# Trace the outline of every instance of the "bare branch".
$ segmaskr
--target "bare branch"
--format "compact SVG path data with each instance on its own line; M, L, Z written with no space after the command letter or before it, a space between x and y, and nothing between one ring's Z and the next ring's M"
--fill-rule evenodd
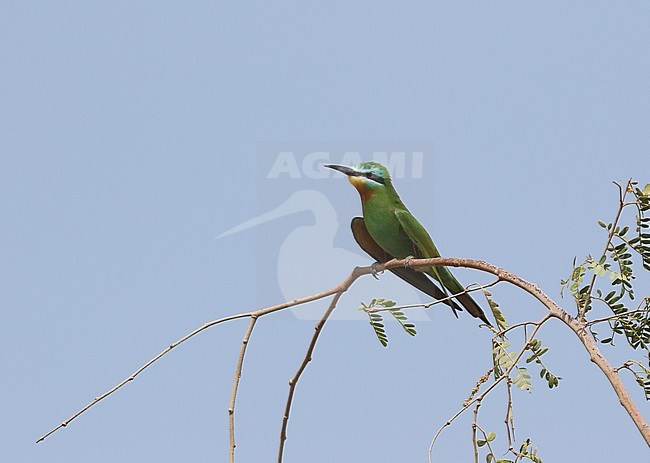
M278 463L282 463L285 443L287 436L286 432L294 394L297 383L308 364L312 359L312 355L319 337L326 322L335 308L339 300L342 295L362 273L361 272L364 269L358 268L340 285L340 288L333 298L329 306L316 326L312 338L302 362L295 374L289 381L289 390L281 427L280 440L278 454Z
M471 428L472 428L472 440L474 455L474 459L475 463L479 463L479 456L477 438L478 418L478 414L481 403L480 401L477 401L476 405L474 409L474 417ZM487 435L485 439L487 443Z
M228 409L229 419L229 427L230 445L229 462L234 463L235 459L234 455L236 446L235 439L235 411L236 399L239 383L241 377L244 359L249 340L257 320L259 316L252 315L243 339L239 355L234 377L231 396Z
M495 335L496 336L502 337L503 336L507 333L517 328L524 327L524 335L525 333L525 328L529 325L534 325L537 323L535 322L527 321L525 322L518 323L507 327L506 329L496 332Z
M506 427L507 433L508 445L509 451L513 451L513 441L516 440L515 431L513 410L512 391L512 380L509 375L506 379L507 397L507 404L506 415L504 421Z
M622 369L626 369L631 370L630 368L634 363L633 361L629 360L620 366L615 368L615 371L619 371Z
M162 357L174 348L188 340L197 334L213 326L232 320L256 316L258 317L317 300L330 296L340 291L341 284L333 288L311 295L295 299L254 311L232 315L208 322L171 344L139 368L131 375L103 394L96 397L89 403L60 424L39 438L36 442L39 443L58 430L65 427L72 421L102 400L132 381L143 371ZM353 270L351 276L356 274L355 279L360 276L372 273L371 267L358 267Z
M476 423L476 427L481 433L482 434L489 452L491 454L494 456L494 451L488 438L488 433L486 433L484 429L475 421ZM478 405L479 407L478 403L477 406L476 411L478 412ZM476 420L478 417L478 413L476 415ZM478 460L476 460L476 463L478 463ZM496 456L495 459L496 461Z
M250 317L250 313L243 313L225 317L206 323L177 341L171 344L166 348L139 368L131 375L103 394L96 397L89 403L66 420L39 438L35 443L39 443L58 430L67 426L70 422L105 398L115 392L128 383L134 380L139 374L174 348L202 331L212 326L228 321L240 318Z
M336 294L333 303L361 276L401 266L416 268L444 266L470 268L495 275L498 279L494 284L500 281L505 281L529 293L546 307L548 312L544 318L535 324L535 329L512 366L518 361L529 342L542 324L551 317L560 320L570 328L580 340L587 351L592 362L596 364L609 381L618 397L619 401L633 421L646 441L650 446L650 429L629 395L615 368L611 366L601 353L592 336L588 333L587 324L584 320L573 317L559 306L536 285L497 266L484 261L457 258L409 259L401 260L394 259L386 263L365 267L358 267L339 285L323 292L254 311L237 314L225 317L206 323L170 345L139 368L131 375L103 394L97 397L70 417L41 437L36 442L40 442L61 428L66 426L80 415L134 379L143 371L175 347L208 328L224 322L241 318L258 317ZM431 456L431 449L438 435L446 427L471 404L481 399L498 384L502 377L484 392L470 401L467 405L439 429L431 443L429 450L429 459ZM303 363L294 377L297 381L310 359L322 324L319 323ZM281 453L286 434L286 424L296 381L290 388L290 394L283 423L283 436L281 440ZM324 324L334 306L330 306L321 322ZM242 363L245 350L240 352ZM241 373L239 366L236 376ZM236 383L234 389L236 395Z

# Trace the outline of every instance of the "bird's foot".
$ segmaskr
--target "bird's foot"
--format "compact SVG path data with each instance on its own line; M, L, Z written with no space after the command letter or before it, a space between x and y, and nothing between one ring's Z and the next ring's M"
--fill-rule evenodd
M383 272L383 269L379 270L379 268L382 264L378 262L374 262L370 267L371 273L374 278L378 280L378 274Z
M410 255L405 258L404 259L404 266L405 268L409 268L410 266L410 261L414 259L414 256Z

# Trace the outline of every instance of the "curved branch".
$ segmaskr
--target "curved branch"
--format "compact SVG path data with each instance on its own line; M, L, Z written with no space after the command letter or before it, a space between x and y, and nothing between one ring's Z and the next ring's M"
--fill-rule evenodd
M471 259L451 258L416 259L409 258L402 260L394 259L386 263L365 267L356 267L350 275L339 285L323 292L254 311L246 312L225 317L206 323L167 347L139 368L131 375L103 394L97 397L66 420L39 438L37 443L42 441L56 431L66 426L80 415L133 380L143 371L169 352L175 347L208 328L224 322L236 319L258 317L316 300L339 293L338 296L344 292L361 276L400 266L409 266L413 268L444 266L469 268L492 274L498 277L500 281L505 281L529 293L547 308L549 316L559 319L573 331L583 344L592 362L598 366L612 386L620 402L639 430L646 442L650 447L650 429L629 395L617 372L604 357L592 337L588 334L586 322L573 317L557 304L536 285L491 263ZM298 379L309 360L318 336L315 334L304 361L296 375ZM291 404L291 397L288 401L288 410ZM327 318L321 320L323 324ZM245 350L239 354L245 354ZM236 395L236 384L234 388Z
M65 427L71 422L89 409L133 380L147 368L171 351L174 348L188 340L194 336L211 327L225 322L237 319L251 317L258 317L286 309L324 298L336 293L340 290L342 283L335 287L315 294L295 299L254 311L246 312L228 316L208 322L199 327L168 346L155 356L136 370L134 373L101 395L96 397L90 402L67 419L37 439L36 443L41 442L52 434L60 429ZM356 275L355 279L362 275L369 274L373 271L370 267L356 267L350 276Z
M557 304L536 285L491 263L476 260L457 258L435 258L433 259L409 259L398 261L393 260L382 266L387 269L402 265L407 265L413 268L418 268L434 266L445 266L471 268L493 274L502 280L508 282L532 295L548 309L549 315L560 320L573 331L586 349L591 361L600 369L610 383L620 402L640 432L646 443L650 446L650 428L634 403L617 372L602 354L594 340L586 331L587 323L572 316Z
M128 383L132 381L143 371L180 344L186 341L195 335L212 326L228 321L241 318L249 317L251 313L243 313L225 317L206 323L167 347L139 368L131 375L101 395L96 397L85 406L61 423L39 438L35 443L39 443L58 430L67 426L70 422L105 398L114 393Z

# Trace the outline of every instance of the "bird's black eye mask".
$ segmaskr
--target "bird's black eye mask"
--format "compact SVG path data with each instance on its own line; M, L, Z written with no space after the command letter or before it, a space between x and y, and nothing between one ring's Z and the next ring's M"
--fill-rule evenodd
M367 179L368 177L368 179L381 184L385 184L385 180L381 177L377 175L372 172L368 172L364 174Z

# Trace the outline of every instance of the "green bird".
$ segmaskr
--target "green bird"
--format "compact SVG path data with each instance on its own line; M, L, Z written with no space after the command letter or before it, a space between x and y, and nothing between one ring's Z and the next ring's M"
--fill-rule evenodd
M363 250L379 263L383 263L395 258L402 259L412 256L416 258L433 258L441 256L426 230L410 212L404 204L392 184L389 172L383 165L375 162L365 162L352 167L329 164L324 166L346 174L350 182L358 191L361 197L363 216L353 218L351 225L354 238ZM446 267L433 267L418 271L405 267L390 269L394 274L435 299L443 299L462 292L466 289ZM491 325L481 308L467 292L454 297L458 303L452 299L447 299L443 302L450 306L457 317L456 311L461 311L459 303L473 316ZM443 292L425 273L443 286Z

